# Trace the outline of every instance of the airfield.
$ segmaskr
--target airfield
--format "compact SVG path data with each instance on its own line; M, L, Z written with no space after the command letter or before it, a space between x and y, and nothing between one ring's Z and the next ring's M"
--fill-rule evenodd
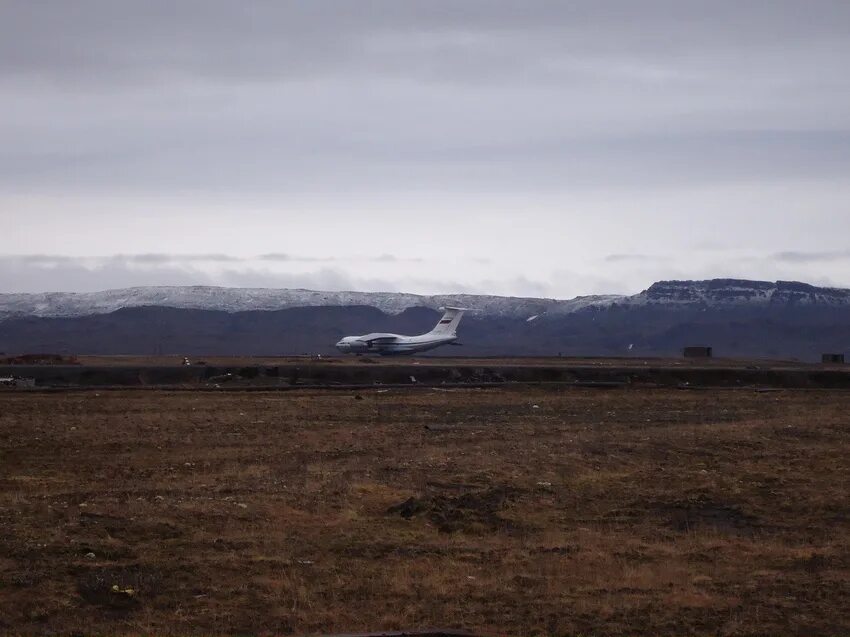
M13 366L16 374L39 373L35 389L0 392L0 633L215 634L343 633L433 627L512 635L847 634L850 630L850 377L845 367L757 361L617 359L230 359L207 358L204 365L181 366L179 358L81 358L76 365Z
M839 364L817 364L794 361L778 361L726 359L550 357L500 358L373 356L198 357L183 365L183 356L84 356L60 359L48 365L37 358L0 359L0 377L18 376L34 379L37 388L62 390L102 388L228 390L354 389L378 386L412 387L454 387L528 385L621 386L699 388L771 388L850 389L850 366Z

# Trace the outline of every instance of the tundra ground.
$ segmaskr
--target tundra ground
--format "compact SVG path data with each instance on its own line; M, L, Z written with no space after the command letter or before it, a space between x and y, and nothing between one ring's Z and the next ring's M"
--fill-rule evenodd
M839 391L679 391L672 389L427 389L281 393L118 391L0 393L0 633L249 634L370 631L435 626L514 634L657 635L662 634L850 634L850 394Z

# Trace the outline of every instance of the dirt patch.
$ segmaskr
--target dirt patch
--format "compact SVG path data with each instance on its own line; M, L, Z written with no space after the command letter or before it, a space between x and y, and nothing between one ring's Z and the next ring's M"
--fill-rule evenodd
M472 532L484 530L489 531L511 531L517 527L516 522L503 518L500 514L509 502L516 494L516 490L505 486L501 486L478 491L468 492L455 496L450 496L439 494L418 498L412 497L399 504L389 507L386 513L407 519L423 515L429 520L443 533L451 533L459 531Z
M161 520L145 518L138 519L131 519L123 517L87 512L80 512L80 526L96 532L100 531L113 538L137 542L152 540L173 539L178 537L182 534L182 530L172 522Z
M146 598L150 598L157 594L161 579L158 573L137 565L111 567L90 567L77 576L77 592L86 603L111 611L128 612L138 609Z
M672 528L677 531L684 532L703 530L710 530L726 533L752 533L759 525L755 517L744 513L740 507L719 502L703 497L672 503L663 503L650 506L649 510L660 516Z
M762 527L757 518L744 512L739 505L731 504L709 498L704 495L672 501L656 501L652 502L638 501L625 508L615 508L608 513L609 520L630 526L645 524L651 520L658 525L679 533L704 532L738 535L751 535Z

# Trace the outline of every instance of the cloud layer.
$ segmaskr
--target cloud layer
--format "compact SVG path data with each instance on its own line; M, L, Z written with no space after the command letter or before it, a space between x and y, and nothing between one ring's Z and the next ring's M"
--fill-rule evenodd
M503 276L493 277L493 263L462 259L459 271L425 260L412 275L398 269L403 262L392 256L343 258L334 257L267 259L268 254L252 258L213 254L155 254L74 257L65 255L34 255L0 256L0 292L88 292L136 286L205 285L245 287L292 288L332 291L408 292L417 293L479 293L518 296L565 298L589 294L629 293L647 287L653 281L670 278L697 279L713 277L739 277L742 271L750 278L772 280L795 280L795 268L807 268L806 281L832 287L848 286L821 274L821 263L825 261L844 267L850 266L850 254L764 255L718 253L708 251L693 269L679 271L673 259L661 256L616 254L599 259L591 270L609 268L607 275L560 269L516 276L508 263L502 265ZM644 281L640 287L629 289L623 284L625 280Z
M432 285L425 292L494 288L566 296L594 291L636 292L655 278L770 275L850 284L844 237L850 235L850 48L850 4L843 0L702 2L674 0L542 1L468 0L250 2L199 0L142 2L12 0L3 4L0 42L0 254L17 255L17 281L26 263L35 284L61 289L85 284L85 272L112 269L102 284L156 280L238 279L288 281L332 285ZM90 259L51 269L32 255L43 253ZM108 265L88 255L126 255Z

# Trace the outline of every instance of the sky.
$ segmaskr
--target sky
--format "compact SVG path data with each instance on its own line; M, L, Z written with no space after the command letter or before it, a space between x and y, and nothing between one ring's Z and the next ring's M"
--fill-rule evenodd
M0 292L89 291L139 285L213 285L434 293L458 292L565 298L586 294L638 292L657 280L727 277L805 282L850 287L850 7L846 0L565 0L245 1L199 0L1 0L0 5Z

